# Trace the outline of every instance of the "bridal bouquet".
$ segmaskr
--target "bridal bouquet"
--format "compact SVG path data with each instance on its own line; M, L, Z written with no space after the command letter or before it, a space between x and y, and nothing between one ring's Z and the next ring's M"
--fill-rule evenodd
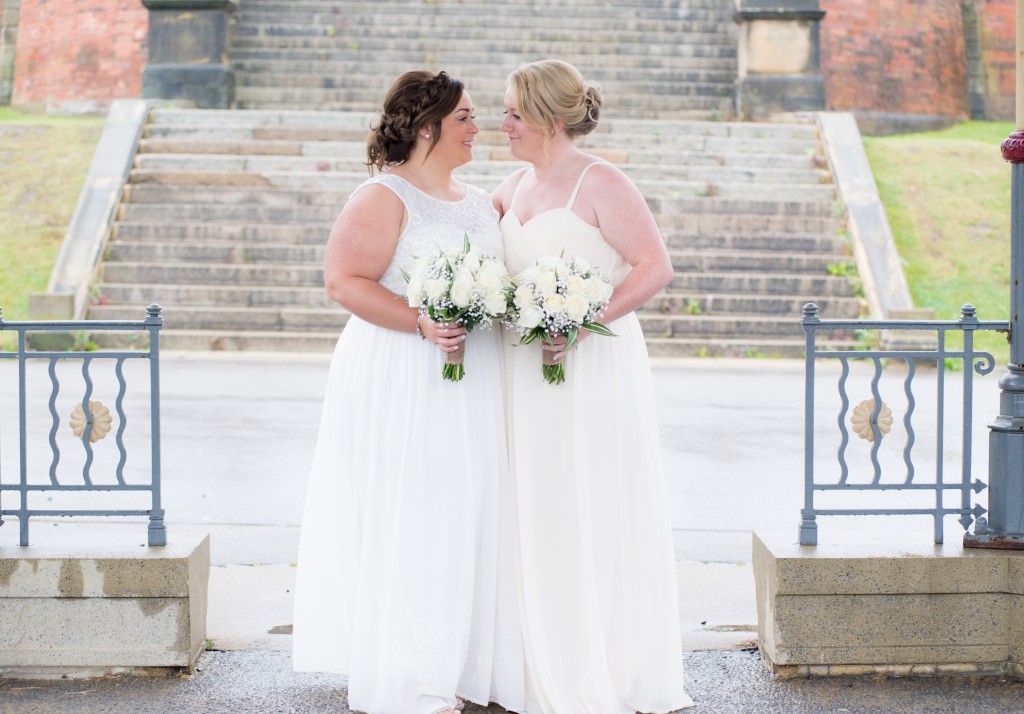
M528 344L539 338L549 344L553 344L553 336L564 335L566 339L564 350L568 350L576 343L581 329L608 336L615 336L607 327L594 320L607 305L614 290L610 282L598 269L592 267L583 259L546 256L526 268L513 278L514 290L508 321L521 336L520 345ZM559 384L565 381L565 363L555 361L553 351L542 350L543 361L542 368L544 378L550 384Z
M403 269L402 273L407 283L408 306L417 308L435 321L461 325L470 333L478 325L489 329L494 319L502 319L506 313L512 285L505 264L483 253L478 247L470 245L467 234L462 250L437 250L431 254L416 258L409 273ZM446 362L441 373L444 380L459 381L464 377L465 342L454 351L446 353Z

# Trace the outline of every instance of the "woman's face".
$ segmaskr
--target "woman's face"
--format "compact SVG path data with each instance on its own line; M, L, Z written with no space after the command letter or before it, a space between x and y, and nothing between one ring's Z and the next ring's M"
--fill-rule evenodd
M476 124L474 115L475 109L468 93L464 91L461 100L454 111L442 119L441 126L440 138L431 155L444 156L454 166L460 166L472 160L473 156L472 152L474 139L479 130Z
M544 153L545 143L545 133L540 130L527 126L520 117L517 107L517 99L510 88L506 91L504 103L504 118L499 129L507 134L511 153L518 159L529 161Z

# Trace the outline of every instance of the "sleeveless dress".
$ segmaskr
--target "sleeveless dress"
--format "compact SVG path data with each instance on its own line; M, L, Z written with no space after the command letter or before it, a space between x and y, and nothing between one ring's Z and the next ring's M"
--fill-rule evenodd
M505 349L510 458L516 498L521 597L527 674L527 710L532 714L618 714L671 711L693 705L684 688L675 558L668 501L663 477L649 359L637 316L633 312L607 324L617 337L593 335L565 357L565 383L550 385L542 379L540 341L518 347L518 336L509 330ZM544 255L582 256L618 285L632 269L597 229L571 210L590 163L581 174L566 207L543 212L522 225L515 212L516 195L501 222L507 265L512 276Z
M482 704L493 700L516 712L523 710L524 678L516 591L502 383L502 342L500 330L477 329L466 339L465 378L457 383L442 380L443 352L414 334L385 329L352 316L339 340L332 359L300 536L294 618L293 663L295 670L347 674L349 708L374 714L430 714L454 705L456 696ZM403 201L408 221L380 283L402 300L406 289L400 270L434 248L462 248L465 234L486 253L503 258L496 213L486 192L468 185L466 198L452 203L435 199L398 176L383 174L363 183L385 185Z

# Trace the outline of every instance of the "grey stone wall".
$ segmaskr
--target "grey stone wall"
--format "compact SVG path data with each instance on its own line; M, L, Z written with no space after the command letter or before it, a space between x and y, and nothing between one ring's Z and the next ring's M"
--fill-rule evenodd
M17 34L20 5L20 0L0 0L0 106L9 105L12 93L15 61L15 46Z

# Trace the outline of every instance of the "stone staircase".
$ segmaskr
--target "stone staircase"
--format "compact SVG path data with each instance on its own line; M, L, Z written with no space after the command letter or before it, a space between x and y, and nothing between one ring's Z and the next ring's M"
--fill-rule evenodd
M170 349L330 351L347 317L345 310L328 302L322 284L323 247L333 221L350 191L367 176L362 162L368 112L220 111L157 109L152 112L119 211L89 315L90 319L135 319L140 305L156 302L164 306L166 322L161 344ZM843 220L813 125L611 118L581 143L619 165L642 189L659 222L678 274L673 283L639 312L652 355L799 356L804 345L799 310L804 302L816 301L828 317L856 316L861 306L852 281L842 273L851 261L841 234ZM491 190L517 166L497 129L498 115L484 116L474 162L459 170L463 179Z
M500 110L507 75L522 62L554 57L574 63L605 89L608 113L621 117L727 119L732 115L737 46L733 0L571 0L555 3L538 0L506 0L497 4L488 0L383 0L371 3L358 0L242 0L231 30L231 62L236 74L237 108L375 111L390 80L408 68L441 68L464 81L482 114Z
M639 312L652 355L799 355L804 347L799 321L803 302L816 301L828 317L853 317L861 311L855 282L844 275L851 262L843 237L841 211L813 124L731 124L737 46L733 0L567 0L558 4L534 0L380 0L370 3L347 0L242 0L231 29L230 58L236 74L237 109L229 111L154 110L145 129L96 287L90 319L136 319L139 307L156 301L165 307L165 347L213 350L330 350L346 320L345 310L328 302L322 283L323 250L332 222L352 189L368 175L361 164L368 124L392 78L416 66L447 70L468 83L482 129L472 163L460 170L462 178L490 190L517 167L498 128L507 74L522 62L548 57L565 58L603 85L606 103L599 129L580 144L618 164L640 187L657 217L677 271L674 282Z

